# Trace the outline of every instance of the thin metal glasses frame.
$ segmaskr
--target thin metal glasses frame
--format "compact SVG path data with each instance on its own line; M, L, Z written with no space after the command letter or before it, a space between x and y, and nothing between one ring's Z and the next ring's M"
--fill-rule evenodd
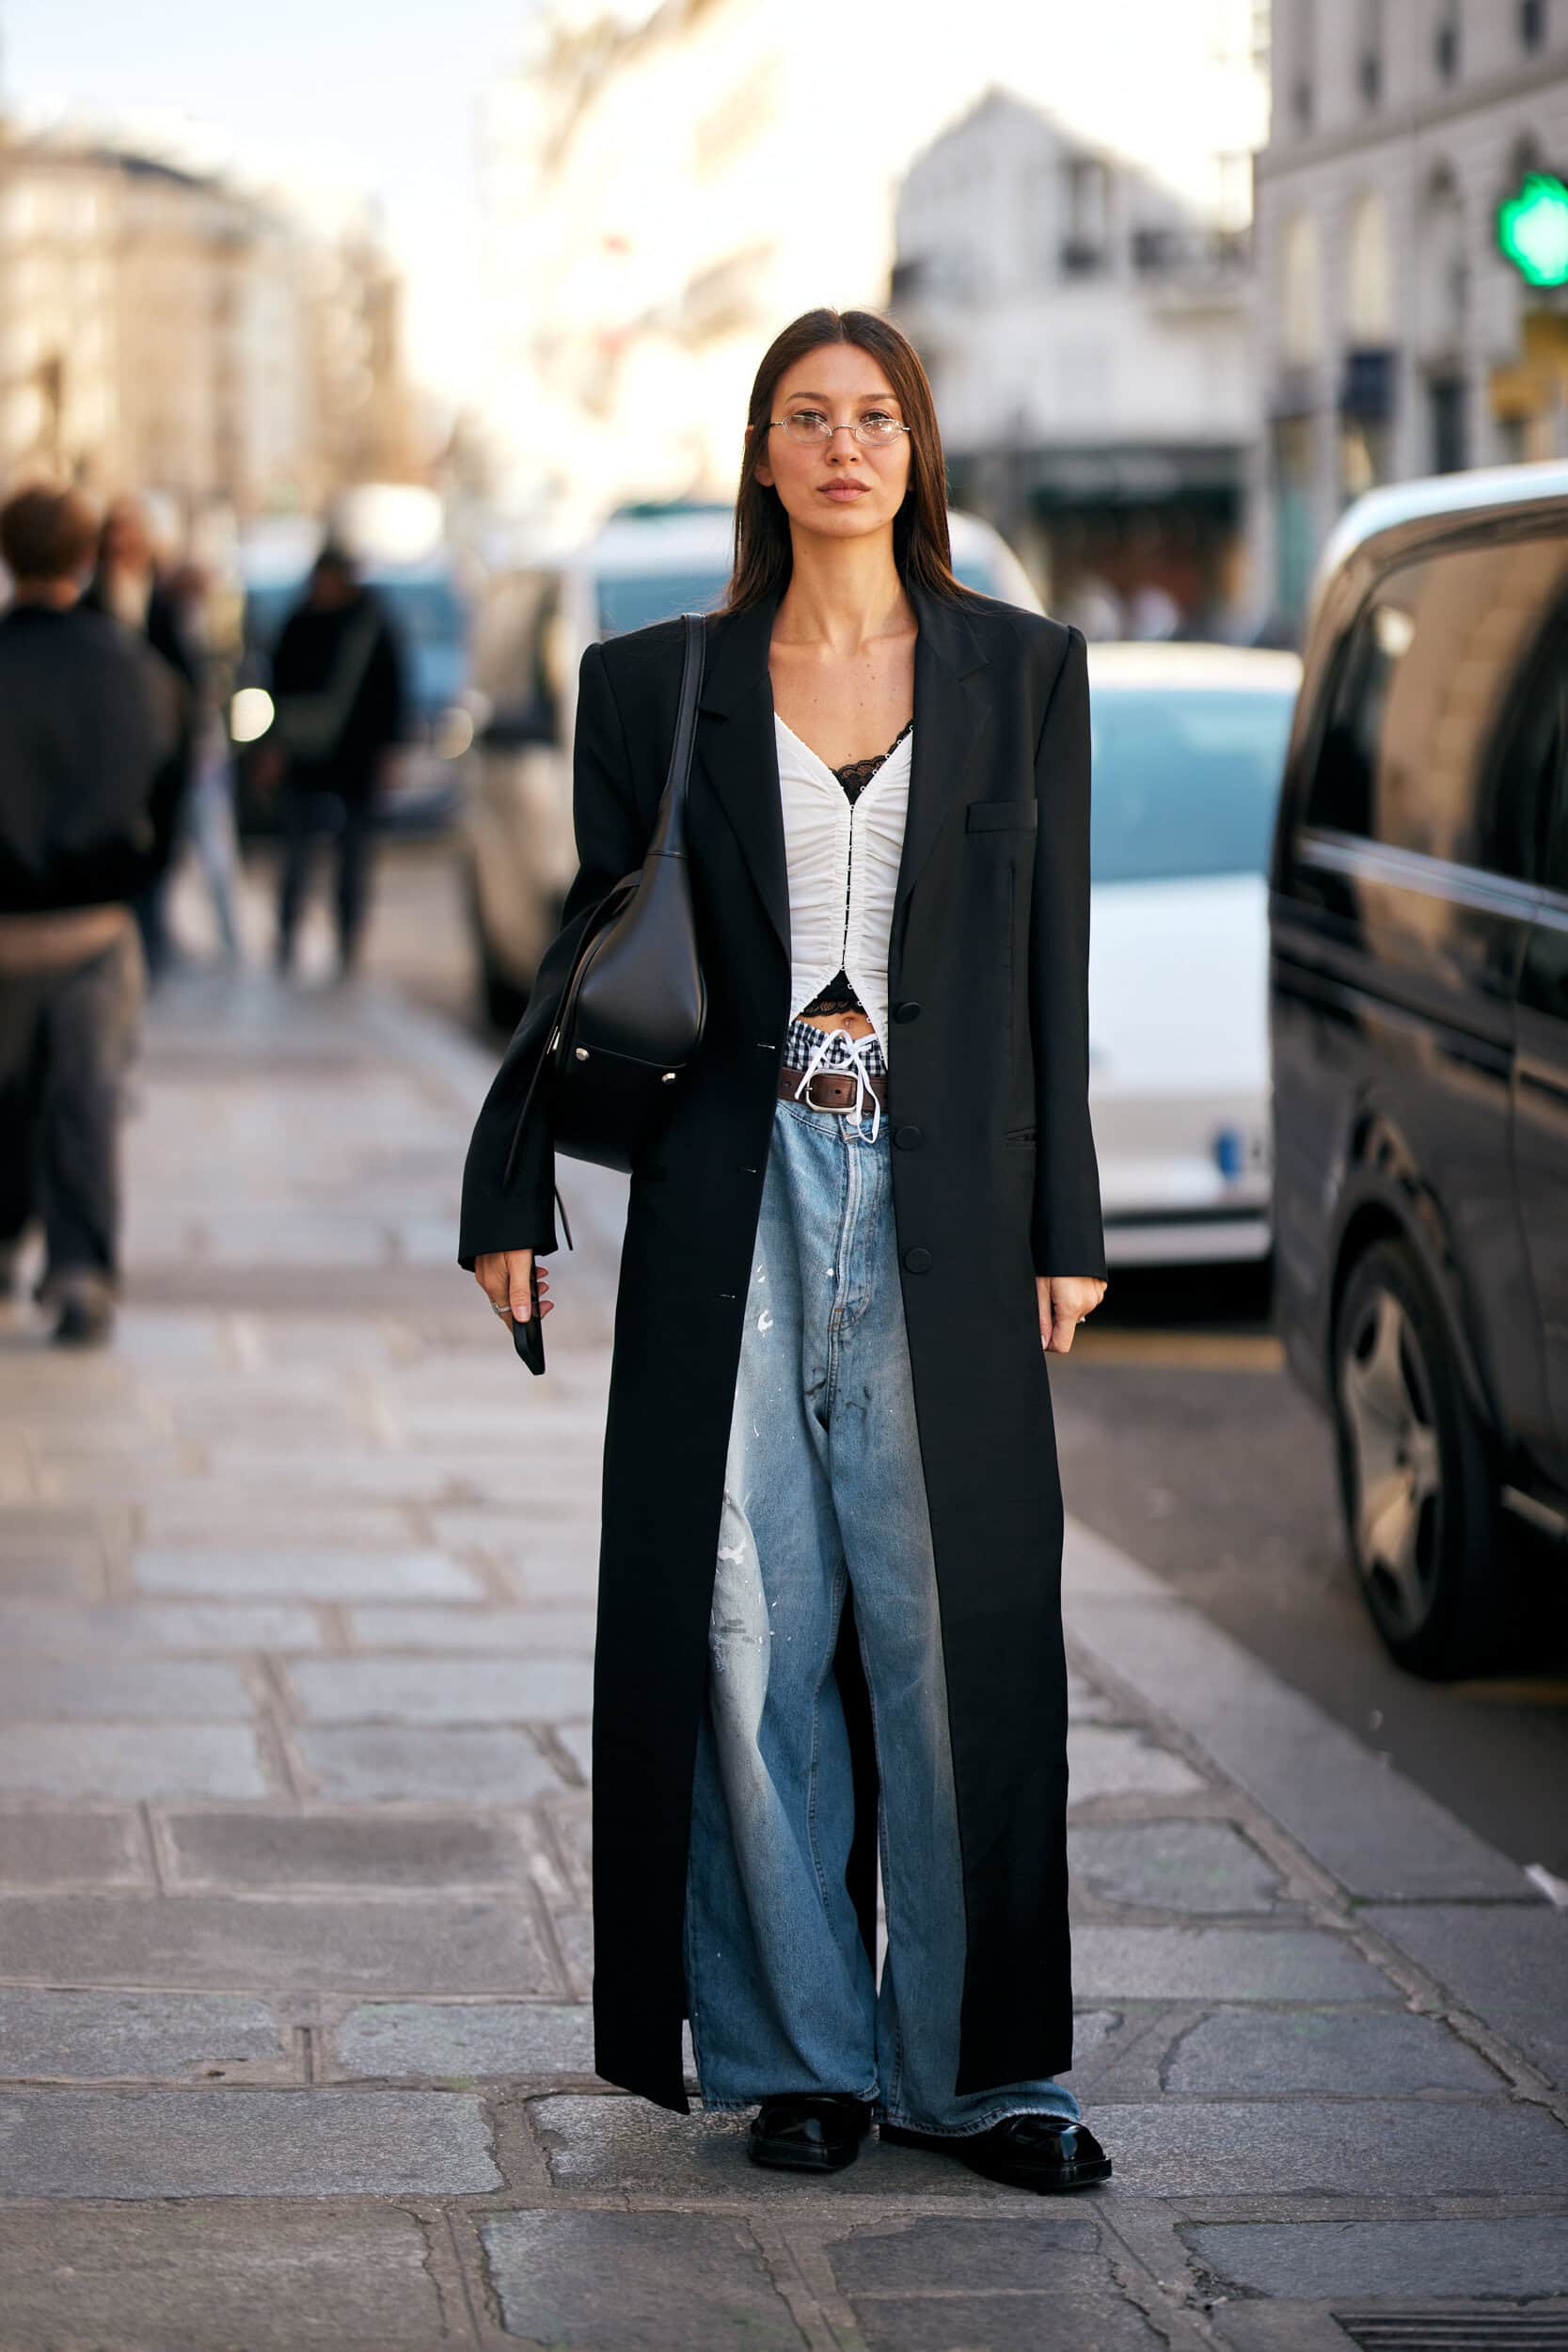
M781 428L790 430L792 438L800 445L808 445L814 441L828 446L839 430L848 430L862 446L892 445L896 430L909 434L911 429L908 422L889 417L888 421L895 432L869 434L863 430L863 421L838 425L827 425L821 430L806 435L798 434L791 429L793 419L769 419L769 429Z

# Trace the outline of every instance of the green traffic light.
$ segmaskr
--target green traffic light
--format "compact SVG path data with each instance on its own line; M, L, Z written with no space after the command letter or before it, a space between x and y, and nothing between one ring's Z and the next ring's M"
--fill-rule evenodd
M1558 177L1533 172L1526 177L1517 194L1505 199L1498 207L1497 239L1500 252L1516 266L1530 284L1545 287L1568 283L1568 188Z

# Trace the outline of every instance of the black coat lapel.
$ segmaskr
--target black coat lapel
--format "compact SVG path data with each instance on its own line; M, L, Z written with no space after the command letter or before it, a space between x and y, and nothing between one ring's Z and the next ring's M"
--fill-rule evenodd
M790 922L784 838L768 657L777 597L712 622L699 713L721 723L698 726L696 755L732 826L786 961L790 954Z
M893 942L900 944L908 899L930 853L945 816L964 794L968 771L984 751L984 738L991 723L983 674L988 662L977 633L962 607L911 584L909 591L920 623L915 656L913 734L908 812L894 905Z

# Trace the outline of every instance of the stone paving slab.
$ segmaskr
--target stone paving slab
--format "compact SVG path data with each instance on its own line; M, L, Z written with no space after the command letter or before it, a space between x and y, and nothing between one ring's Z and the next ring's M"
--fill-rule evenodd
M1078 1997L1092 2000L1151 1999L1216 2001L1364 2002L1394 1998L1392 1986L1342 1936L1313 1929L1083 1924L1072 1929L1073 1981Z
M349 2011L331 2031L332 2072L338 2078L541 2078L594 2074L592 2013L585 2004L404 2002L363 2004Z
M323 1638L317 1613L306 1605L107 1603L76 1609L42 1602L0 1604L0 1654L36 1653L55 1656L85 1652L109 1655L205 1652L221 1654L316 1649Z
M1046 2291L1033 2295L942 2296L918 2300L909 2298L856 2299L854 2307L864 2352L1041 2352L1044 2345L1082 2344L1101 2352L1163 2352L1166 2341L1123 2295L1107 2266L1094 2286L1058 2285L1053 2279Z
M1058 2214L1037 2200L1005 2218L927 2215L858 2222L828 2242L827 2253L836 2284L848 2296L911 2295L927 2291L984 2292L1037 2290L1049 2279L1054 2286L1091 2265L1102 2244L1102 2232L1093 2211L1097 2200L1055 2201L1069 2209Z
M592 1612L564 1608L476 1607L467 1608L370 1606L351 1609L348 1613L349 1639L356 1650L465 1653L482 1648L488 1652L515 1652L536 1657L590 1656L594 1645L595 1622Z
M1158 2106L1107 2106L1096 2108L1122 2192L1157 2197L1406 2196L1538 2196L1568 2199L1568 2131L1543 2109L1504 2103L1465 2101L1458 2112L1449 2101L1292 2098L1256 2103L1182 2100Z
M0 1657L0 1719L40 1721L45 1719L214 1722L248 1718L254 1705L243 1674L236 1666L219 1661L143 1658L133 1661L105 1657L72 1659Z
M519 1884L530 1876L527 1823L440 1814L379 1816L361 1811L267 1813L249 1810L220 1812L167 1812L156 1820L169 1884L182 1888L289 1889L423 1888Z
M1157 1743L1145 1731L1082 1723L1069 1727L1069 1804L1110 1794L1142 1794L1177 1797L1203 1791L1210 1785L1173 1751Z
M200 2077L261 2061L279 2074L295 2073L278 2020L265 2004L245 1996L198 1993L126 1992L0 1986L0 2077L145 2081Z
M1153 1909L1212 1915L1270 1914L1277 1910L1283 1891L1279 1875L1264 1855L1227 1821L1164 1821L1073 1825L1069 1834L1069 1871L1079 1889L1101 1900Z
M1367 1909L1367 1920L1447 1986L1463 2006L1484 2017L1560 2086L1568 2086L1568 1913L1541 1902L1505 1904L1376 1906Z
M245 2090L119 2091L54 2090L0 2093L0 2195L17 2199L403 2196L414 2193L469 2195L500 2187L480 2102L465 2093L418 2090L349 2090L314 2087L297 2091Z
M1410 2299L1548 2296L1568 2294L1568 2215L1480 2217L1449 2216L1439 2220L1349 2220L1288 2223L1266 2222L1184 2227L1179 2233L1206 2272L1226 2285L1256 2294L1305 2301L1357 2296Z
M58 1797L180 1798L183 1797L260 1798L271 1792L253 1730L240 1724L29 1723L0 1722L0 1791Z
M293 1902L256 1897L96 1895L0 1896L0 1977L24 1982L270 1991L333 1991L353 1994L439 1993L559 1995L562 1989L529 1911L521 1902L410 1896L389 1900Z
M806 2352L807 2344L743 2218L678 2213L517 2212L488 2218L481 2228L486 2268L508 2334L541 2347L603 2347L606 2352Z
M246 1549L192 1545L141 1548L134 1556L133 1574L138 1589L150 1595L289 1597L355 1602L393 1596L444 1599L481 1597L483 1586L472 1571L441 1550L410 1550L403 1553L300 1549Z
M39 1887L87 1883L106 1886L142 1884L149 1879L149 1866L137 1820L131 1812L70 1812L52 1807L22 1810L0 1809L0 1888Z
M314 1723L337 1724L393 1720L401 1724L498 1724L553 1719L585 1712L592 1700L592 1671L587 1661L565 1659L365 1656L296 1661L287 1670L286 1685L302 1716Z
M472 2342L463 2313L450 2326L425 2259L426 2236L416 2217L390 2204L333 2211L270 2201L264 2204L65 2205L0 2212L0 2299L6 2352L437 2352L437 2346Z
M493 1726L302 1726L293 1738L304 1771L316 1793L325 1798L363 1803L398 1802L490 1805L524 1804L562 1786L561 1777L525 1730Z
M1371 1758L1359 1741L1134 1563L1121 1559L1113 1591L1101 1581L1111 1548L1095 1538L1091 1575L1064 1567L1068 1619L1076 1647L1114 1677L1118 1672L1206 1753L1351 1892L1364 1899L1507 1896L1520 1891L1514 1867L1399 1772L1379 1767L1377 1804L1367 1803ZM1083 1544L1084 1534L1073 1525L1065 1549Z
M1164 2088L1186 2095L1259 2098L1306 2092L1410 2095L1429 2090L1468 2091L1495 2095L1505 2087L1496 2071L1436 2019L1394 2011L1361 2013L1341 2010L1268 2012L1227 2009L1205 2017L1182 2034L1162 2067Z

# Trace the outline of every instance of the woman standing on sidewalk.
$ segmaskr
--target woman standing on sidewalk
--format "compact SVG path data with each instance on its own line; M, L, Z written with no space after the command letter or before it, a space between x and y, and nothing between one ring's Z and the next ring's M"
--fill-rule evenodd
M1076 2188L1111 2169L1057 2075L1072 2056L1065 1846L1067 1708L1059 1595L1063 1520L1047 1365L1106 1288L1097 1164L1087 1111L1088 714L1085 642L1078 630L962 590L949 567L943 464L927 380L906 338L876 313L816 310L793 323L764 356L751 400L731 588L710 628L689 805L689 848L709 1016L664 1129L631 1177L607 1433L594 1736L596 2067L605 2077L685 2112L679 2027L688 2014L705 2106L759 2107L749 2144L756 2162L818 2172L850 2162L869 2124L1031 2189ZM499 1312L527 1313L532 1253L556 1249L550 1136L532 1117L503 1185L518 1110L592 909L645 854L674 724L682 628L662 622L586 652L574 745L578 874L529 1008L479 1118L466 1168L460 1255ZM879 1988L873 1973L879 1834L889 1944Z

